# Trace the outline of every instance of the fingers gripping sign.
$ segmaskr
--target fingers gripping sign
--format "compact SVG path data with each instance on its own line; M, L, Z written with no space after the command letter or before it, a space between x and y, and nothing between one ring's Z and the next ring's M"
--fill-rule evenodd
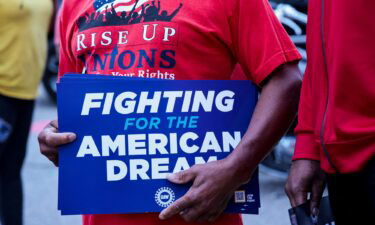
M159 218L163 220L171 217L178 214L182 213L186 210L191 206L193 205L193 202L190 196L190 194L188 191L185 195L176 201L171 205L160 213ZM178 184L184 184L193 181L195 178L194 169L193 168L173 174L168 175L167 178L169 181Z
M238 188L241 184L233 175L233 171L224 159L202 165L196 165L189 169L175 174L172 174L167 177L169 181L178 184L184 184L192 182L192 185L186 194L160 213L159 218L163 220L167 219L179 214L185 221L190 222L198 221L203 222L208 221L212 222L223 212L226 207L228 202L233 195L234 190Z
M58 133L58 125L56 120L54 120L49 123L43 130L39 135L38 138L40 148L40 152L45 156L52 162L53 162L55 166L58 166L58 152L57 148L61 145L69 143L75 140L76 136L74 133Z

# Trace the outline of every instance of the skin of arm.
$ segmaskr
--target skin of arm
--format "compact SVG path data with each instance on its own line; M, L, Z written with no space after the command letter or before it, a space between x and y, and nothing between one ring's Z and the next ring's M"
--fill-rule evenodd
M260 97L247 130L240 143L230 155L225 159L201 165L196 165L189 169L178 173L169 175L168 180L174 183L181 184L191 182L193 183L188 192L166 209L159 214L159 219L167 219L177 214L181 215L186 222L191 222L195 221L202 222L206 221L213 222L220 216L234 192L239 186L247 182L251 177L253 172L258 165L271 150L278 141L285 133L295 118L298 106L299 96L301 85L301 74L296 63L287 63L274 71L268 80L264 82Z
M258 165L273 148L288 129L295 118L298 109L298 105L302 81L302 77L297 64L285 64L273 72L270 79L263 85L262 91L257 105L247 131L244 136L239 145L235 150L228 158L235 165L238 170L239 175L244 174ZM246 181L250 179L249 174L246 175L242 179Z

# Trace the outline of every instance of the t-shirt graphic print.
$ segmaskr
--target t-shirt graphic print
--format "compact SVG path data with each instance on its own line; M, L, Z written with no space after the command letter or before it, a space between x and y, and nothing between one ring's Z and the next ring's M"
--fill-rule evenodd
M172 22L173 18L177 15L183 5L182 3L177 3L177 7L171 12L162 8L161 2L145 0L128 1L120 0L96 0L93 4L94 11L79 17L77 21L78 32L74 39L73 43L76 45L74 51L75 56L85 64L85 68L88 73L109 73L116 76L143 77L170 79L175 79L175 75L172 71L176 64L175 54L178 41L178 24Z

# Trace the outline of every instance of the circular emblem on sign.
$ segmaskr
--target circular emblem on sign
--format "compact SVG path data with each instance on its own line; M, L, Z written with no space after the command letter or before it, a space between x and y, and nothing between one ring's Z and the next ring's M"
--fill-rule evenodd
M164 208L165 208L172 204L173 203L175 199L175 195L172 189L167 187L162 187L158 189L155 194L155 202L160 206Z

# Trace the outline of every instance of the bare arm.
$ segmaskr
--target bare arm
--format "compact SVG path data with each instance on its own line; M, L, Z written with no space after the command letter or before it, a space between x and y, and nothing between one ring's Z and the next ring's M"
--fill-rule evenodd
M287 130L296 115L301 83L301 76L296 63L290 63L280 67L278 70L274 71L270 79L264 83L261 95L250 123L247 131L239 144L233 152L225 159L203 165L197 165L188 170L177 173L169 176L168 179L172 182L181 184L193 181L193 185L186 194L166 209L159 214L160 219L166 219L171 217L176 214L180 214L186 221L214 221L223 211L236 188L250 179L253 172L262 159L268 154L280 138Z
M247 131L239 145L235 150L228 158L232 161L234 165L238 164L239 175L243 175L243 180L248 180L250 177L248 172L254 169L272 149L272 148L285 133L294 119L297 111L301 84L301 75L296 64L287 64L276 70L270 80L265 83L258 103L255 110Z

